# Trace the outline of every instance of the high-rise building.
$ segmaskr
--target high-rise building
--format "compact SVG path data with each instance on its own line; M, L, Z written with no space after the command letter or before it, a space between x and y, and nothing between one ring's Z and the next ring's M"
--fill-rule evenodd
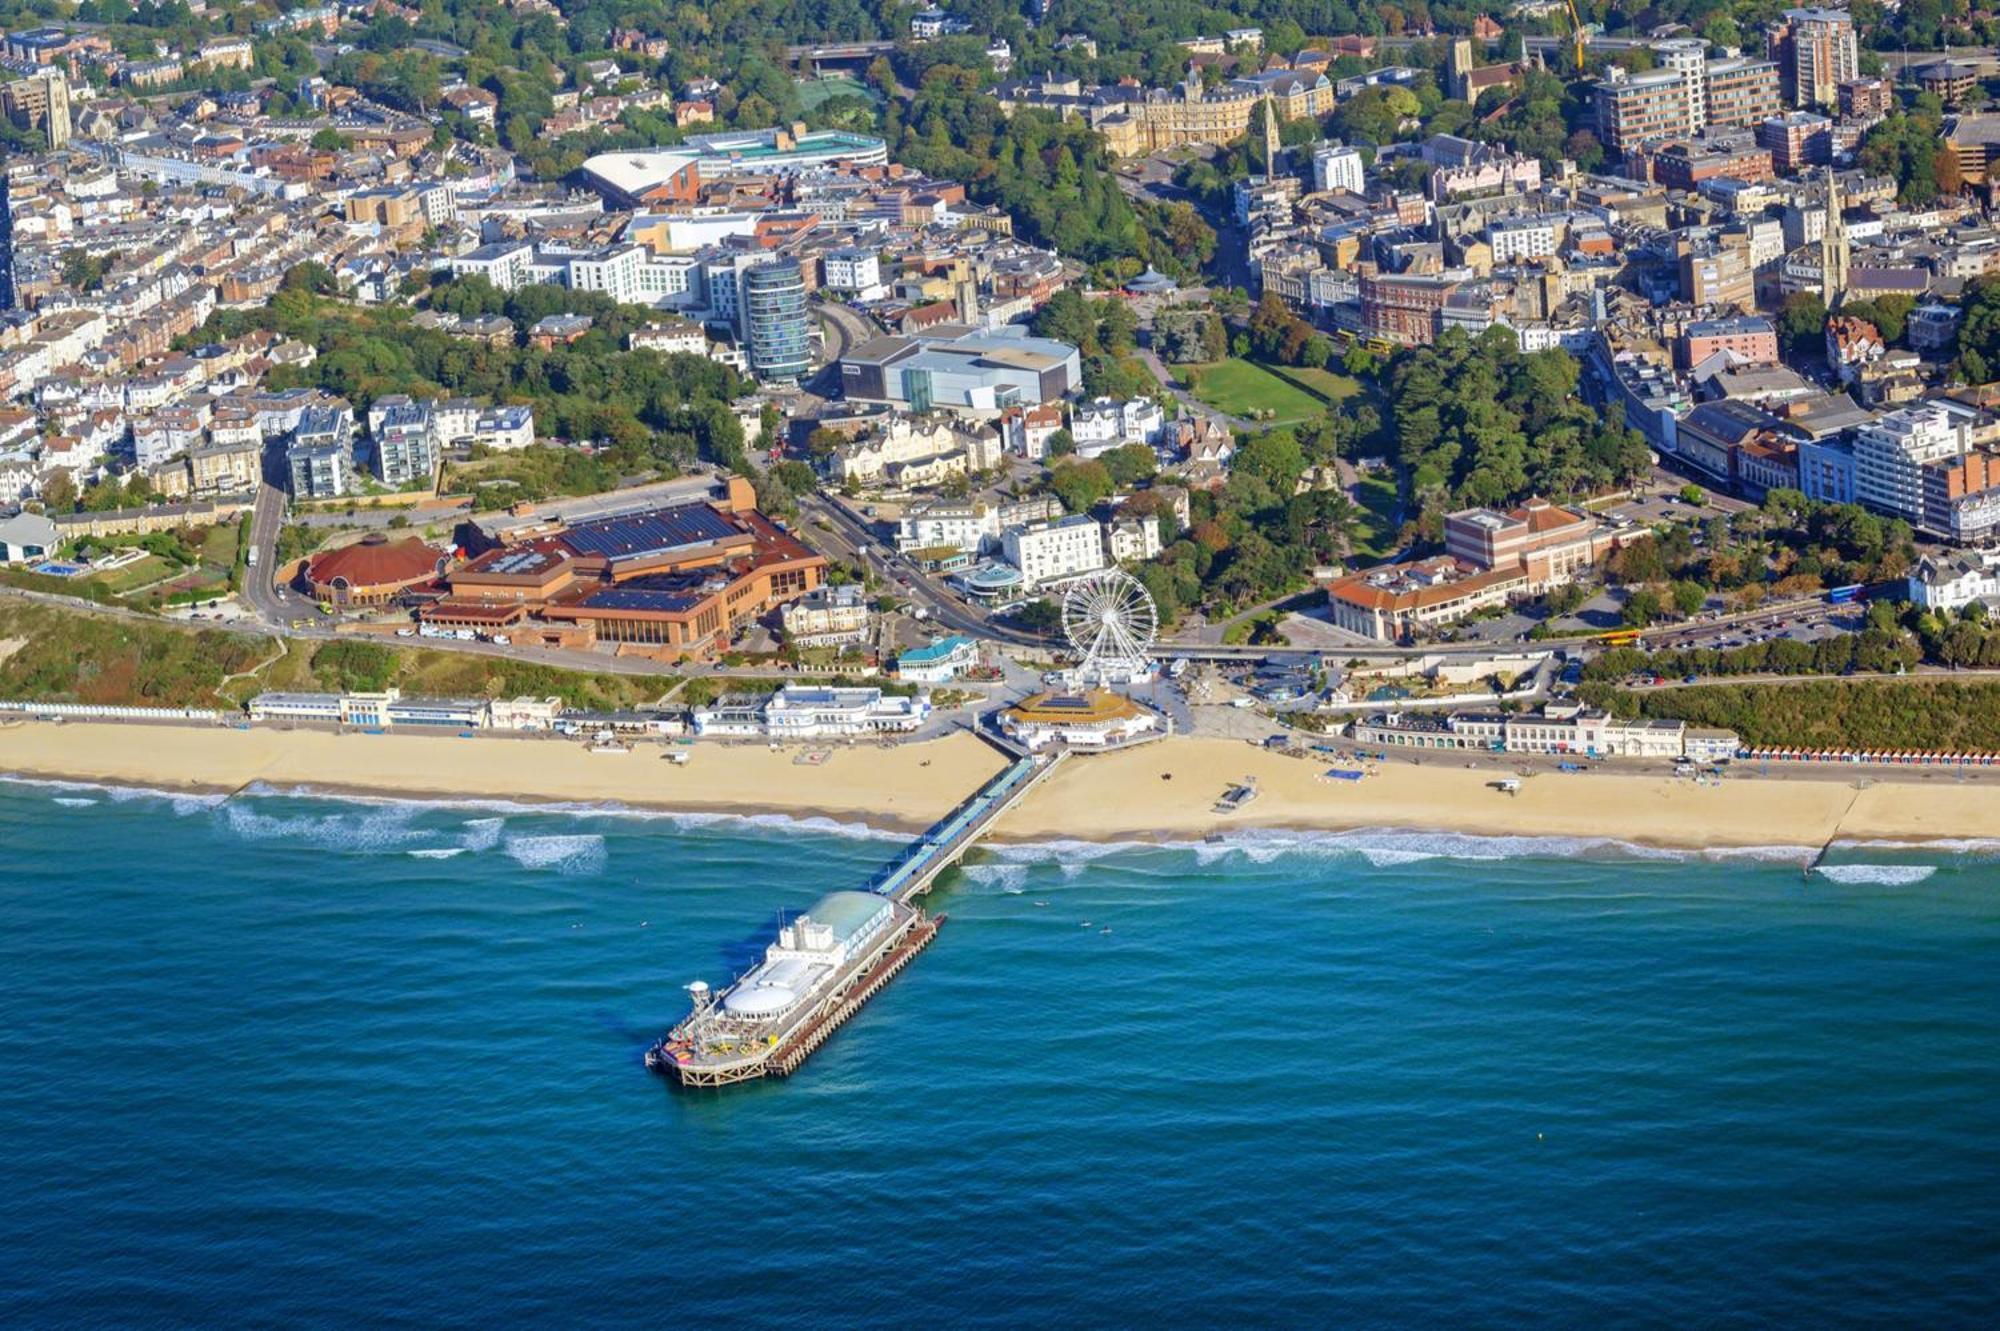
M1609 151L1623 154L1646 139L1667 136L1684 136L1694 131L1685 77L1679 72L1668 68L1631 76L1615 69L1593 89L1599 137Z
M757 377L765 379L796 380L806 375L810 365L806 288L801 268L795 259L782 259L749 269L742 277L742 312L751 369Z
M370 431L373 443L376 474L384 484L399 488L434 479L438 463L435 426L430 403L405 401L391 406L380 413L370 412Z
M1787 105L1795 107L1834 106L1840 83L1859 77L1858 43L1851 15L1844 9L1802 8L1785 10L1782 21L1768 31L1768 53L1779 69L1782 94Z
M48 149L58 152L70 142L72 123L67 79L60 68L47 67L27 78L14 80L0 86L0 106L10 120L21 127L44 130Z
M1654 42L1651 47L1661 69L1673 71L1681 76L1689 109L1691 131L1700 131L1707 123L1707 90L1706 77L1708 43L1700 38L1678 38Z
M1753 127L1782 110L1777 66L1769 61L1733 59L1710 62L1706 68L1707 98L1707 123L1716 128Z
M1332 143L1326 143L1315 146L1312 156L1313 187L1316 193L1339 190L1361 195L1366 193L1365 170L1359 151L1354 148Z
M1917 522L1923 513L1923 473L1926 465L1956 458L1966 450L1950 413L1940 405L1924 404L1893 412L1859 431L1854 445L1855 500L1872 508Z

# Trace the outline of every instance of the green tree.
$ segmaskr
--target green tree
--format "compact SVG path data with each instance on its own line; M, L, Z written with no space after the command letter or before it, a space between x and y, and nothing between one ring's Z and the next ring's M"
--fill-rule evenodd
M1128 489L1138 482L1154 474L1157 469L1157 459L1151 446L1143 443L1132 443L1119 446L1100 455L1096 460L1103 465L1117 490Z
M1792 355L1809 357L1823 353L1825 324L1827 317L1826 307L1818 294L1795 292L1784 299L1779 311L1778 332Z
M1115 486L1109 471L1102 461L1068 461L1056 467L1049 480L1049 486L1070 513L1083 513L1113 493Z
M1630 592L1621 611L1621 622L1629 627L1647 627L1661 617L1662 607L1658 594L1648 587L1640 587Z

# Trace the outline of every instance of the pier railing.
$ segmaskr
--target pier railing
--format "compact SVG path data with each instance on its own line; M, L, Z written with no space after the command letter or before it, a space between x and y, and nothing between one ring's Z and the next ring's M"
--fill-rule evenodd
M905 854L868 884L867 890L903 901L922 892L956 852L965 848L1016 801L1034 781L1051 770L1061 758L1043 759L1025 757L1018 759L957 808L951 815L925 833Z

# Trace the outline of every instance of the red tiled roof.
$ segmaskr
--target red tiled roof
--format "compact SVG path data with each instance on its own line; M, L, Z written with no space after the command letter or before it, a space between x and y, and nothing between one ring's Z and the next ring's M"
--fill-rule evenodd
M306 575L311 584L327 586L339 578L354 588L401 586L431 580L436 574L445 553L414 537L393 541L379 535L372 535L355 544L314 555L308 562Z

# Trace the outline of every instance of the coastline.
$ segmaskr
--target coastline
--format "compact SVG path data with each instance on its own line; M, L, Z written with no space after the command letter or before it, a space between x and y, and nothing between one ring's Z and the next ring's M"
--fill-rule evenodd
M1325 764L1267 752L1238 740L1178 736L1118 753L1079 757L1032 792L994 830L999 844L1055 840L1183 842L1236 831L1324 833L1400 829L1499 838L1549 838L1683 850L1783 848L1807 854L1832 841L1947 842L1993 834L2000 829L2000 782L1959 782L1945 774L1865 777L1737 775L1715 785L1611 767L1527 776L1514 796L1490 787L1513 769L1501 763L1390 762L1359 783L1325 780ZM0 772L34 780L73 781L214 798L258 788L342 797L512 804L830 822L907 835L925 829L1004 766L1002 755L968 733L897 746L828 743L822 766L799 765L794 748L698 743L687 767L670 764L650 745L625 754L597 754L568 741L134 725L73 722L0 728ZM1260 795L1239 813L1219 816L1211 807L1229 784L1255 777Z

